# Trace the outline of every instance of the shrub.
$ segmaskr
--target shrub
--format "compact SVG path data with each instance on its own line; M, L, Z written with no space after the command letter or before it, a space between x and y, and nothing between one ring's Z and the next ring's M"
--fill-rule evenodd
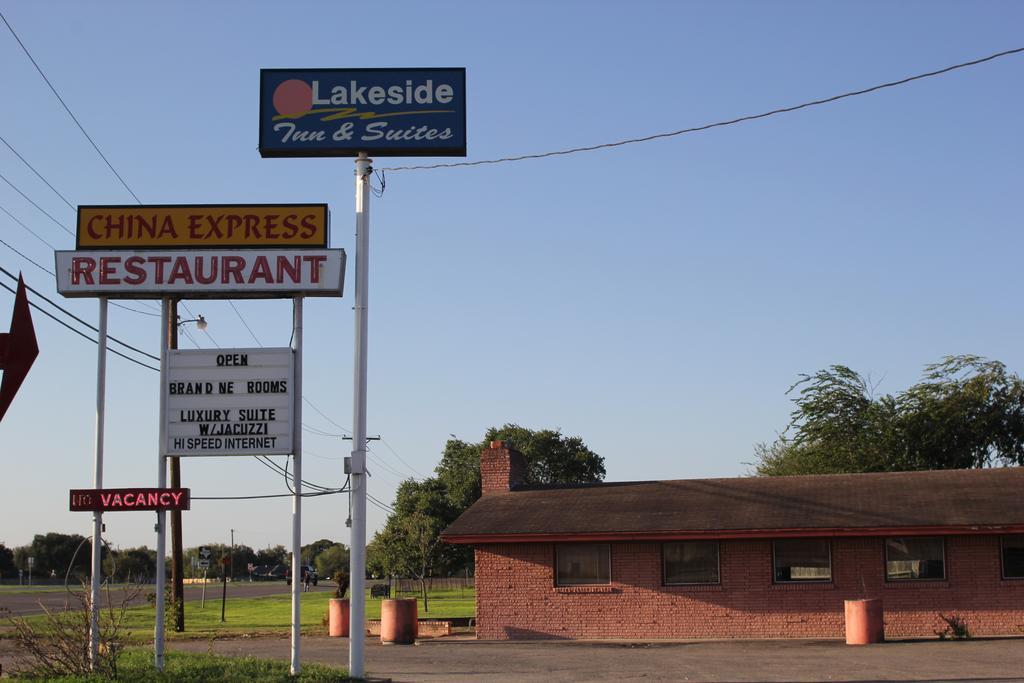
M947 626L940 631L934 631L940 640L944 640L948 637L954 640L963 640L970 639L971 635L965 619L957 614L953 613L946 615L939 613L938 616Z

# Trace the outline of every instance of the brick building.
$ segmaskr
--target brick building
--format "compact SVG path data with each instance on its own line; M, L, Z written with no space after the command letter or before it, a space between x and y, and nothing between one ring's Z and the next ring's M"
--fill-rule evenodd
M1024 468L637 482L537 487L521 486L526 467L521 455L498 440L481 453L482 497L443 533L444 541L475 546L478 639L558 638L714 638L843 637L845 599L882 598L889 637L932 636L945 625L938 614L961 615L974 635L1024 635Z

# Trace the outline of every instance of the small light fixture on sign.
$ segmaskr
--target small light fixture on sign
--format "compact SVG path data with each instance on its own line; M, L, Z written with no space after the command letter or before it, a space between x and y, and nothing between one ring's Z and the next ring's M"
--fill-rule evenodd
M193 319L183 320L179 319L177 323L180 326L185 324L195 322L198 330L202 331L206 330L208 326L208 322L205 320L204 316L200 314L197 318Z

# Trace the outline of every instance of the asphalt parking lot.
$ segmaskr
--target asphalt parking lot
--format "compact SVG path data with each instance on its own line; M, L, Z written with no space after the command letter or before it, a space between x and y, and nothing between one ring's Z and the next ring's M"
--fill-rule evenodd
M967 641L900 641L868 646L847 646L842 641L802 640L666 642L582 642L578 641L492 642L463 639L425 640L414 646L383 646L375 639L367 638L366 665L369 676L401 682L596 681L708 681L738 683L750 681L983 681L987 682L1024 681L1024 639L978 639ZM212 646L214 653L257 656L289 659L289 640L282 637L215 641ZM302 641L303 661L347 666L349 640L309 636ZM171 642L170 649L207 652L212 645L207 641Z

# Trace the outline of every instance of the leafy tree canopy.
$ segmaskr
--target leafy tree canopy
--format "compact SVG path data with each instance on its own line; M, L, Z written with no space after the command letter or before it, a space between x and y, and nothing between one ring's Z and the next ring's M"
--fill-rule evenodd
M756 472L761 475L815 474L964 468L1024 464L1024 380L1006 370L1004 364L969 355L960 355L926 366L922 380L901 393L875 397L866 378L847 367L838 365L801 378L786 393L795 393L790 424L776 442L755 446Z
M0 543L0 578L16 576L17 572L17 568L14 561L14 554L13 550Z
M513 424L507 424L500 428L491 427L480 442L473 443L454 438L447 441L440 463L435 469L436 476L422 481L407 480L399 487L389 520L368 547L367 571L376 576L397 576L421 578L455 574L472 564L472 548L441 543L439 537L443 530L481 496L480 453L494 440L506 441L522 453L527 464L526 484L600 482L605 476L604 459L589 449L580 437L566 437L558 430L532 430Z
M480 452L494 440L506 441L522 453L527 465L526 484L539 484L593 483L602 481L606 473L603 458L589 449L579 436L565 436L557 429L533 430L509 423L499 428L490 427L481 442L469 443L453 437L447 442L440 462L435 471L447 490L450 500L460 513L480 497L481 478L480 473Z

